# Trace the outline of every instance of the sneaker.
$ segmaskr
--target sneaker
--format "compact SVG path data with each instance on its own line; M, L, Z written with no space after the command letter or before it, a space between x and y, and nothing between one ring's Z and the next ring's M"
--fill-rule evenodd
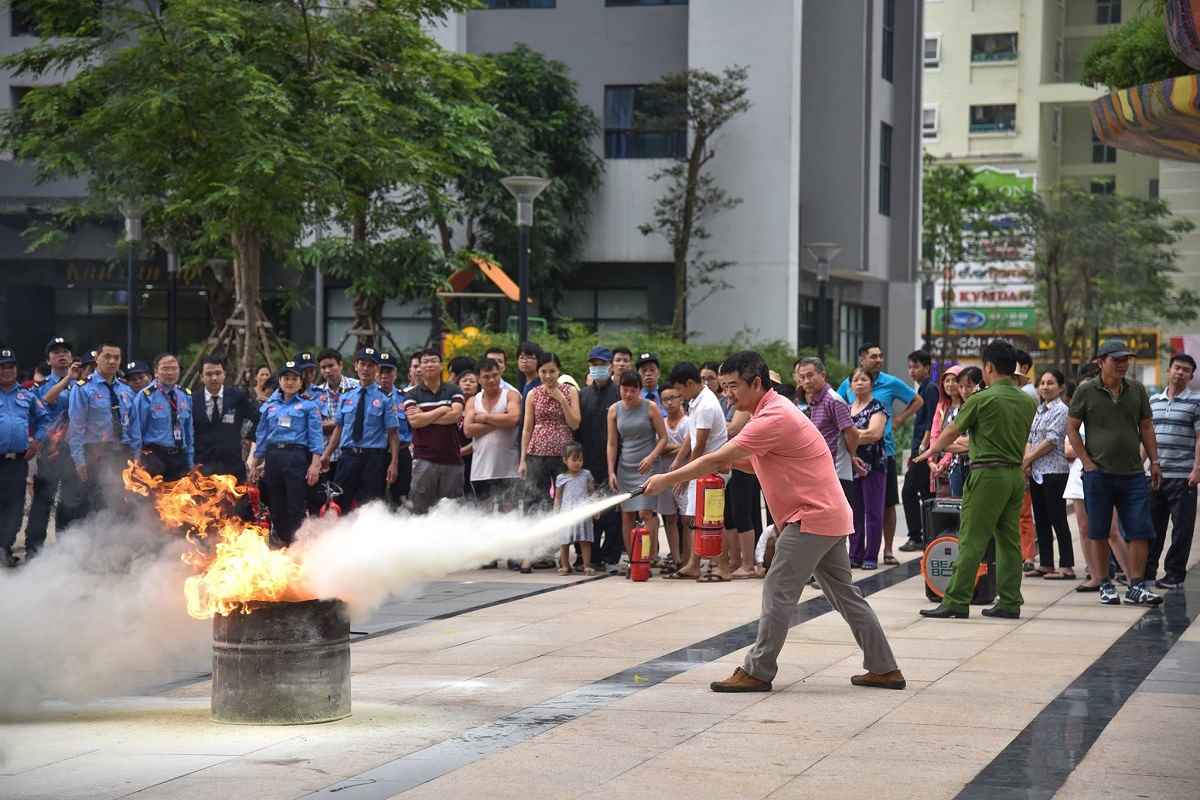
M1168 590L1182 588L1184 584L1183 580L1165 577L1154 582L1156 588Z
M898 550L905 552L919 552L924 550L924 546L920 540L909 538L906 542L898 547Z
M863 562L856 560L851 560L850 564L853 569L858 569L862 568Z
M1163 601L1162 597L1144 588L1144 584L1134 584L1128 588L1125 597L1125 601L1132 604L1154 606L1160 605Z
M876 561L864 560L861 566L862 569L867 570L873 570L877 569L878 565Z
M1121 601L1120 596L1112 582L1106 581L1099 586L1099 603L1107 605L1120 605Z

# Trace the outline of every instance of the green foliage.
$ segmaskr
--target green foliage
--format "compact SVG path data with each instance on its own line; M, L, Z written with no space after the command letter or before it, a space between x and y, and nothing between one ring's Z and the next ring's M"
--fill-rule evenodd
M587 373L587 355L592 348L598 345L609 347L626 346L633 352L635 361L640 352L653 352L659 360L665 378L674 364L687 360L698 365L711 361L719 362L732 353L740 350L751 349L760 353L771 368L779 373L784 383L792 384L792 365L797 358L816 354L807 350L797 353L784 342L752 342L740 337L726 343L702 344L681 342L666 330L631 330L598 335L579 323L560 323L557 333L533 337L541 347L558 355L565 373L572 375L582 386ZM509 355L509 369L506 377L511 381L515 380L515 353L519 343L513 335L488 333L468 340L452 354L481 358L488 346L502 346ZM826 358L829 379L835 386L850 374L850 368L837 360Z
M643 235L659 234L671 245L676 299L671 330L678 339L687 341L687 313L715 293L730 287L719 274L735 262L708 257L702 244L712 236L706 225L719 212L736 208L743 201L721 188L706 168L716 154L712 140L724 125L750 108L748 96L748 67L731 66L719 74L698 68L668 75L641 90L645 106L638 123L640 127L665 131L686 131L690 136L690 146L683 157L653 175L652 181L665 184L665 190L655 204L652 221L638 226Z
M1102 329L1142 322L1188 323L1197 318L1200 295L1176 286L1173 277L1178 274L1176 244L1195 226L1188 220L1173 216L1164 202L1123 195L1098 195L1073 187L1058 187L1045 195L1031 194L1023 199L1020 215L1036 242L1035 277L1039 314L1048 321L1055 340L1057 366L1070 371L1073 352L1091 352L1092 341Z
M1171 48L1164 22L1163 2L1156 2L1152 8L1146 9L1103 37L1092 45L1085 54L1081 84L1094 87L1106 87L1111 91L1164 80L1168 78L1191 74L1195 71L1176 56Z
M592 196L600 186L604 164L591 148L601 129L596 115L578 97L577 88L565 65L519 44L512 52L484 56L492 77L482 89L482 100L497 110L486 139L494 160L472 163L459 173L450 174L449 186L431 186L431 218L440 230L446 252L462 248L488 252L513 272L517 250L515 202L500 183L502 177L519 174L544 175L553 181L537 200L530 256L531 285L544 297L554 294L564 275L578 268ZM454 222L463 230L462 242L454 242Z

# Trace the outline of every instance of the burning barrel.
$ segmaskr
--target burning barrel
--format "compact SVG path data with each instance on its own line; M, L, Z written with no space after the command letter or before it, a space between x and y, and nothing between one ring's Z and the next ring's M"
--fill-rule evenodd
M351 714L349 620L344 602L336 599L298 602L249 602L248 613L237 612L213 617L213 683L211 707L213 720L225 723L283 725L325 722L346 718Z

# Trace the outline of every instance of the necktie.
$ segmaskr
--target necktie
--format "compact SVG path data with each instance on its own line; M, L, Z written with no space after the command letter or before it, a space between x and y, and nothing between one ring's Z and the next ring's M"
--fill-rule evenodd
M360 389L360 393L356 407L354 419L352 427L352 440L356 446L361 446L364 432L365 414L365 406L367 393L365 389Z
M212 397L212 412L210 418L210 422L214 423L222 416L221 403L221 395L216 395Z
M121 422L120 405L118 397L112 384L104 380L104 384L109 394L112 432L114 440L119 442L122 438L123 432L123 426Z
M171 437L177 441L180 437L176 435L179 430L177 415L178 414L177 405L177 400L175 394L174 387L164 392L169 403L171 420Z

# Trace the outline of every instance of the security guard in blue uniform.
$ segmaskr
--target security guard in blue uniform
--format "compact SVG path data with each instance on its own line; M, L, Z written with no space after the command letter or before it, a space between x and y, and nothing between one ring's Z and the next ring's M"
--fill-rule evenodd
M130 387L136 393L140 392L150 384L152 378L153 372L150 365L144 361L131 361L126 364L123 370L123 379Z
M259 475L266 486L274 537L285 546L290 545L304 518L308 488L315 485L319 477L323 442L320 424L320 412L316 403L299 396L303 384L302 371L296 361L287 361L278 372L279 389L261 406L254 449L247 463L247 471L252 481Z
M376 383L380 362L379 351L369 347L358 350L355 357L355 365L361 385L343 395L335 419L336 425L322 459L323 464L328 464L334 450L340 445L341 455L334 479L343 491L343 506L346 510L385 497L387 486L395 481L398 468L398 420L393 404Z
M395 383L398 373L398 365L403 361L403 357L394 357L389 352L380 352L379 383L380 388L391 402L396 413L398 422L399 456L396 480L387 486L387 496L390 506L394 509L401 506L411 487L412 461L410 448L412 440L411 429L403 408L407 396Z
M106 489L114 498L122 493L121 472L133 454L128 433L134 396L133 391L116 377L122 359L120 346L105 342L95 352L96 370L85 380L80 380L71 392L69 404L68 442L77 473L85 488L87 513L104 507Z
M190 391L182 389L177 385L181 370L177 357L171 354L162 354L156 357L154 364L155 380L135 395L129 437L140 464L150 473L167 481L179 480L190 472L194 464L194 434Z
M72 344L63 337L54 337L47 344L44 351L50 368L50 378L36 391L50 417L47 438L39 453L37 475L34 479L34 490L25 529L25 560L35 556L45 542L52 508L54 512L56 530L61 533L83 513L83 489L77 477L66 439L70 391L81 378L82 365L74 360Z
M24 512L28 472L28 461L36 455L48 432L49 416L43 404L33 391L22 388L17 381L18 373L18 361L12 350L0 349L0 563L10 568L18 565L12 551Z

